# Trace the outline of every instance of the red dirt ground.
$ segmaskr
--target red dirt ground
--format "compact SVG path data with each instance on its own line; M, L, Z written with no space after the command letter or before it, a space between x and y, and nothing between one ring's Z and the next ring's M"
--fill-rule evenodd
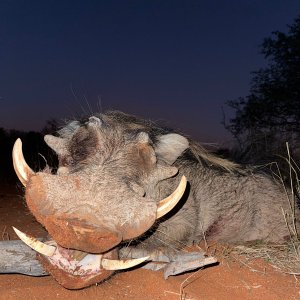
M218 265L194 272L174 277L164 280L162 272L156 272L140 269L119 273L107 281L97 286L93 286L82 290L70 291L63 288L51 277L32 277L21 275L10 275L0 274L0 299L123 299L137 299L141 300L158 299L233 299L300 299L300 283L293 276L280 273L264 261L258 260L245 264L230 261L225 259ZM20 192L14 188L5 186L0 189L0 240L18 239L10 226L15 226L25 232L37 237L45 235L45 231L35 220L27 210Z

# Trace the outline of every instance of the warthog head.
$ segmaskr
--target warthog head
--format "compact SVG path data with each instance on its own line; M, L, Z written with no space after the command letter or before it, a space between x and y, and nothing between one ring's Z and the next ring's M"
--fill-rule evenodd
M183 176L177 189L168 197L161 200L156 186L161 181L176 175L178 171L172 164L188 146L187 138L174 133L161 135L154 142L141 126L124 127L105 115L97 117L91 117L84 123L75 123L58 137L46 135L44 140L58 154L60 165L55 175L48 171L33 172L24 160L21 141L17 139L13 151L13 158L15 171L26 189L25 193L27 205L35 217L47 230L52 239L43 245L37 240L31 239L18 232L20 237L41 253L42 262L49 272L63 285L68 288L80 288L105 279L116 269L129 268L144 261L148 258L132 261L117 261L117 246L124 241L135 239L147 232L159 218L169 212L180 199L185 190L186 180Z

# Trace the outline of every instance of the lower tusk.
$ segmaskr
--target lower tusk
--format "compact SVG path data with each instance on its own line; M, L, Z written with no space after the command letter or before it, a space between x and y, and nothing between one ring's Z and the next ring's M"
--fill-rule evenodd
M31 237L17 229L18 228L13 227L14 231L23 242L34 250L41 254L42 254L49 257L53 255L57 247L49 245L43 243L36 239L32 237Z
M102 261L101 263L103 268L107 270L118 270L127 269L138 265L148 260L149 258L149 256L145 257L136 259L120 260L116 260L102 259Z
M22 150L22 143L20 139L21 138L18 138L15 143L13 147L12 155L13 159L13 165L16 173L19 179L25 187L29 179L29 177L35 174L33 170L28 166L24 158Z
M181 180L176 190L169 196L162 200L158 203L157 214L157 219L163 216L172 210L176 205L182 197L185 191L187 183L187 180L185 176L182 176Z

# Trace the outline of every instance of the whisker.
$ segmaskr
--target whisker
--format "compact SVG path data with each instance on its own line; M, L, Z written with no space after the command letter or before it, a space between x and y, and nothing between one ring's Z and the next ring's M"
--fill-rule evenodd
M178 240L172 238L166 233L161 230L157 229L157 231L163 234L168 238L173 241L174 241L179 244L180 244L185 247L189 246L188 244Z
M92 114L93 116L93 111L91 105L90 107L90 103L89 103L87 98L85 94L83 96L86 102L88 110L89 110L91 116Z
M76 112L75 112L73 107L72 109L69 103L65 103L65 107L66 109L69 113L70 117L62 119L62 122L65 124L66 124L72 120L72 121L75 120L76 120ZM66 125L62 125L60 126L61 128Z
M167 246L167 247L172 249L178 252L180 252L180 250L176 248L173 246L172 246L166 242L155 236L155 238L153 235L153 238L157 239L159 241L163 244Z
M86 115L88 114L84 108L81 104L77 96L74 91L72 84L70 84L70 89L73 96L75 100L75 102L78 106L79 105L80 108L85 115Z
M102 99L100 95L98 95L97 107L98 107L99 112L103 113L101 112L103 112L102 105Z

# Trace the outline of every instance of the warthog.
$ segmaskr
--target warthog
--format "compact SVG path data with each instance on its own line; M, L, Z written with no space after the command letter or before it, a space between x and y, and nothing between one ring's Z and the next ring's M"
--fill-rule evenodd
M239 242L258 240L273 242L282 242L290 235L282 212L289 209L286 192L283 186L267 175L246 170L233 163L210 154L194 141L174 131L120 112L108 112L77 121L70 122L58 132L58 136L46 135L45 142L58 154L59 166L56 175L46 170L34 173L26 163L22 154L20 139L16 143L13 150L14 167L19 178L26 187L25 193L27 205L35 217L47 230L51 238L45 245L34 239L29 240L29 244L42 254L40 258L45 268L64 286L70 288L80 288L105 279L116 269L129 267L143 262L155 252L170 255L187 245L197 242L204 238L218 241ZM126 252L135 251L144 253L145 257L124 261L117 261L118 249L125 245ZM22 233L18 232L21 238L27 239ZM300 214L296 206L296 215Z

